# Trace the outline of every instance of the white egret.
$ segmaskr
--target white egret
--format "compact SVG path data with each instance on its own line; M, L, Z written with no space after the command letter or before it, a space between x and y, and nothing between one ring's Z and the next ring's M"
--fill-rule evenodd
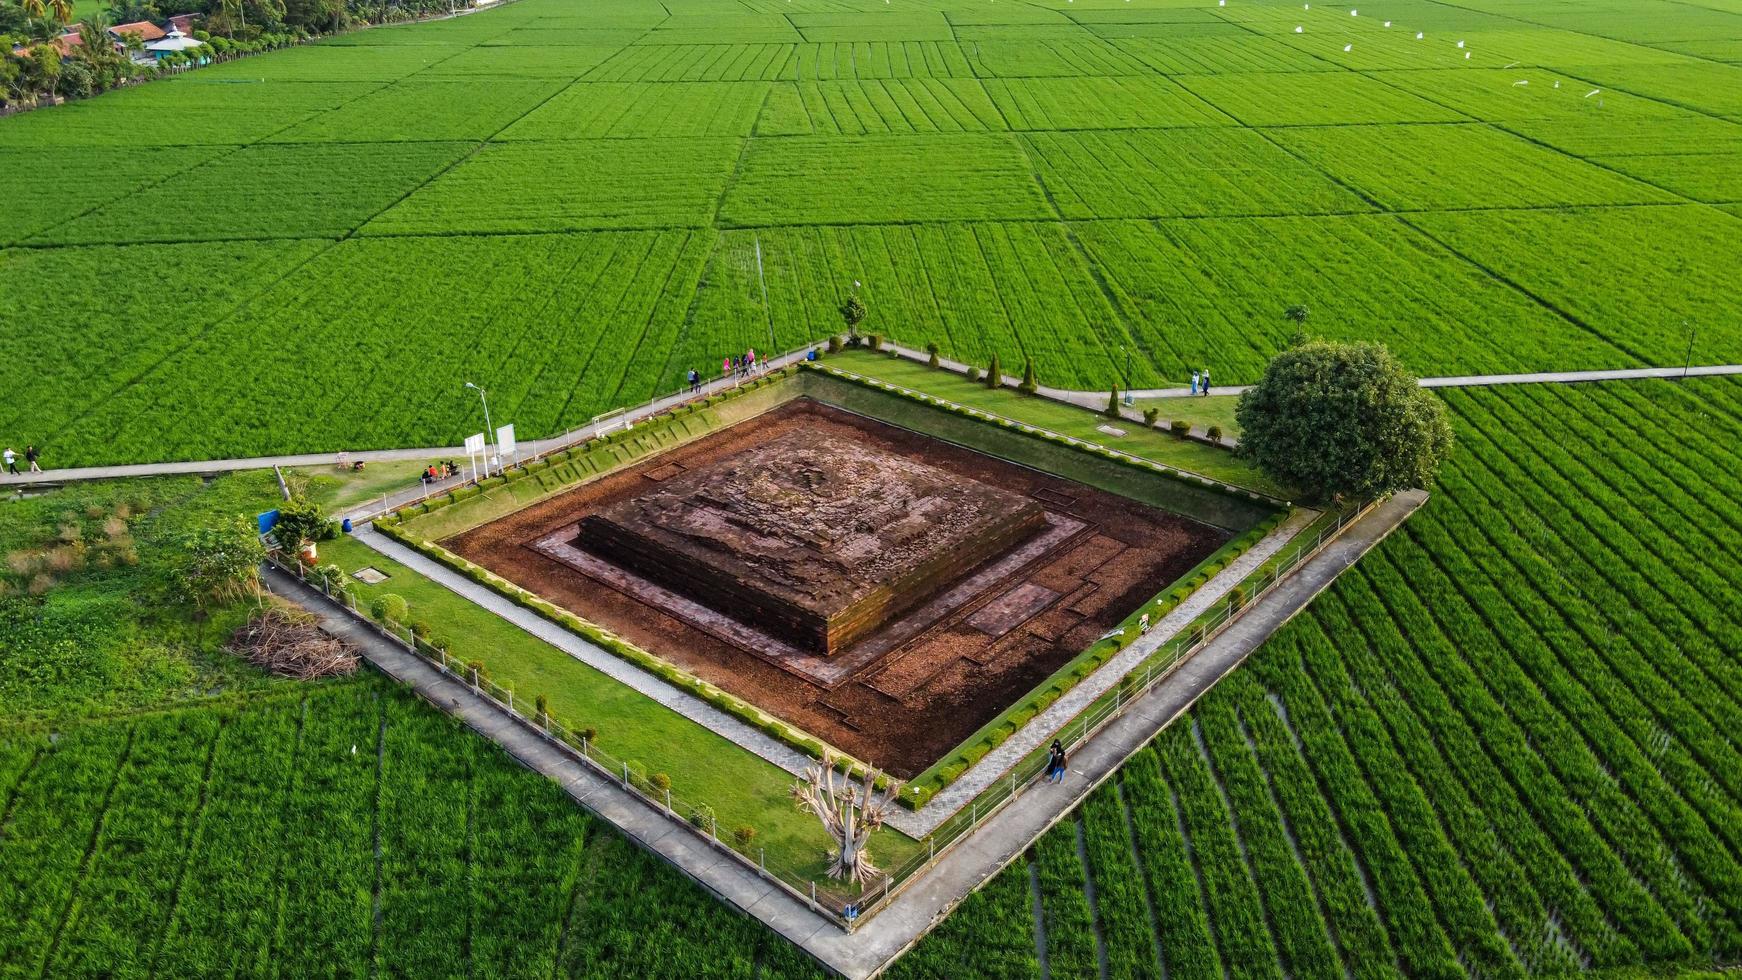
M1346 54L1352 50L1352 43L1350 44L1346 44L1343 50Z
M1294 33L1299 34L1303 33L1303 27L1297 25L1295 29L1294 28Z
M1461 49L1465 48L1465 41L1459 40L1457 43L1457 48Z
M1388 20L1383 23L1384 27L1388 28L1392 26L1392 22Z
M1585 95L1584 98L1589 98L1598 94L1602 90L1598 89L1593 89Z
M1513 87L1527 86L1529 83L1527 79L1525 80L1520 80L1514 83L1513 82Z
M1415 36L1416 39L1419 40L1423 39L1424 35L1423 32L1419 32Z

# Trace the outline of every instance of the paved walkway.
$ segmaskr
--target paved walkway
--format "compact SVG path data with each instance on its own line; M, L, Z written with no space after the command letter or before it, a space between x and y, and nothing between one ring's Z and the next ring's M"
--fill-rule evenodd
M353 535L359 542L449 590L659 704L715 732L792 774L801 773L810 763L810 757L654 675L602 649L570 631L517 604L493 590L375 531L372 525L358 526Z
M192 474L206 474L278 467L336 466L337 452L226 459L179 461L52 469L36 474L0 475L0 485L58 484L64 482ZM678 392L635 407L603 424L614 427L624 419L635 421L664 412L693 399L707 396L732 387L746 379L717 379L705 383L699 393ZM383 462L414 460L462 459L465 455L463 447L416 448L352 451L345 454L348 461ZM592 438L597 427L591 423L556 437L520 442L520 456L524 459L565 448ZM466 482L458 476L431 489L420 484L409 484L405 489L386 495L389 510ZM802 361L809 347L772 358L767 364L770 371ZM347 515L355 521L382 512L380 497Z
M1070 775L1062 785L1033 783L897 894L892 902L852 933L845 932L683 824L648 806L469 689L385 638L311 590L273 569L265 575L270 588L318 611L333 633L352 640L377 667L503 746L518 761L558 782L579 803L620 828L634 842L651 851L851 980L873 977L938 924L964 898L1020 855L1036 838L1061 819L1169 723L1178 717L1358 558L1385 537L1426 500L1427 494L1414 490L1392 498L1355 523L1298 571L1249 607L1241 617L1074 752Z

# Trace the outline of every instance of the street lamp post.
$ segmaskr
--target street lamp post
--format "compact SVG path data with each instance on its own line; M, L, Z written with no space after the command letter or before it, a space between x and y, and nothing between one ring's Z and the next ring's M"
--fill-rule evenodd
M464 384L466 389L476 390L479 394L483 408L486 424L486 447L493 446L493 434L487 401L487 390L469 381ZM489 476L489 453L487 450L485 461L485 477Z
M1123 402L1126 406L1134 405L1134 399L1131 393L1131 350L1121 343L1120 349L1124 356L1125 363L1123 377L1125 391Z

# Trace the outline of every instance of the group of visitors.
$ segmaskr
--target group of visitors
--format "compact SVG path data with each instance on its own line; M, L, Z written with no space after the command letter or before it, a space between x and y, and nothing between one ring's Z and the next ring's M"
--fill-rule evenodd
M18 466L18 453L8 445L0 455L7 473L14 475L21 475ZM32 444L26 446L23 456L27 464L29 473L42 473L39 463L39 450Z
M766 363L759 360L753 348L746 350L745 354L727 356L722 358L722 379L746 378L766 368ZM701 391L702 381L701 373L692 368L687 371L686 378L689 392L693 394Z
M421 477L422 482L426 485L439 482L459 474L459 468L453 461L448 460L430 464L423 470Z
M1210 394L1211 376L1210 371L1206 366L1202 371L1194 370L1192 373L1191 394L1206 396Z
M724 377L747 377L754 373L758 368L757 356L753 349L749 349L742 355L736 355L723 358L722 371Z

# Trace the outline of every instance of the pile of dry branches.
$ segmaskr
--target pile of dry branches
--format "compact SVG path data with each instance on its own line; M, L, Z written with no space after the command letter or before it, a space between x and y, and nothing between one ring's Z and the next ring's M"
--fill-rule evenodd
M252 664L277 676L306 680L350 674L356 670L359 660L356 651L344 642L323 632L311 615L277 606L269 606L236 631L230 642L230 649L243 656Z

